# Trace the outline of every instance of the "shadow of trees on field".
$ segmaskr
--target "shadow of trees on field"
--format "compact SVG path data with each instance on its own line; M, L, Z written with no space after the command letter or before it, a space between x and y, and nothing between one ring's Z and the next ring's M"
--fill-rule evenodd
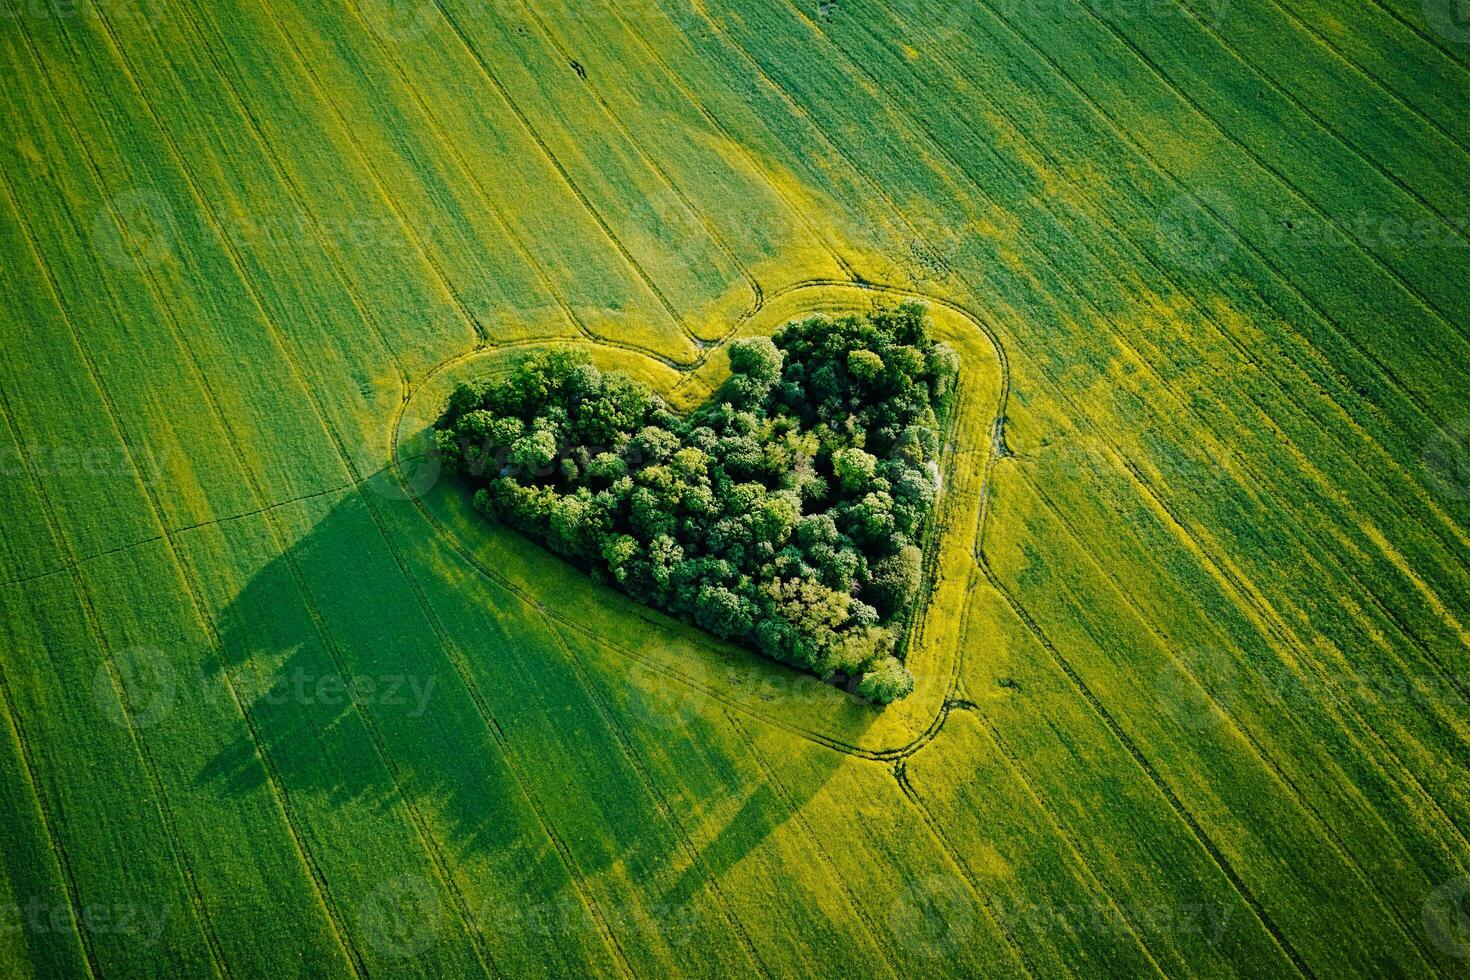
M251 730L213 758L196 780L233 794L256 793L271 779L284 791L297 824L331 882L332 870L371 855L383 879L412 874L443 890L412 828L421 822L470 902L471 929L516 934L499 942L531 944L533 957L561 956L559 930L610 930L626 950L668 944L693 963L721 925L711 886L756 849L826 782L843 760L835 750L803 746L801 772L785 772L782 758L749 758L750 741L764 723L745 714L732 724L721 701L608 648L601 638L555 620L466 562L410 500L384 492L383 473L360 487L279 507L270 516L291 543L253 573L215 618L231 685L247 712ZM272 537L256 523L256 535L227 534L231 563L241 566ZM422 502L439 514L462 506L463 489L446 480L432 487ZM518 537L508 544L546 562L551 590L565 588L567 565ZM630 615L629 600L578 575L608 617ZM590 921L560 848L599 909L603 924ZM442 935L450 934L450 896L440 895ZM350 914L364 899L356 894L335 896ZM483 523L473 533L508 535L512 532ZM553 611L564 596L551 592L541 599ZM790 672L770 663L773 681ZM722 678L705 676L715 691Z

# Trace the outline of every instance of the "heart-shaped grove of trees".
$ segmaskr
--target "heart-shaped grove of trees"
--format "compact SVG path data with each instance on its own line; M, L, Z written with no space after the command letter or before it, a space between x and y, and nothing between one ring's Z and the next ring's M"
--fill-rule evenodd
M637 599L785 663L846 684L869 701L890 702L911 693L915 681L902 662L903 636L923 583L923 549L940 481L940 424L957 384L958 355L931 337L923 306L908 304L863 314L813 316L787 324L772 336L735 340L728 346L731 376L705 404L685 417L675 413L649 387L620 373L602 372L583 354L562 350L529 354L504 375L460 382L436 426L435 447L446 467L474 485L476 509L519 530Z

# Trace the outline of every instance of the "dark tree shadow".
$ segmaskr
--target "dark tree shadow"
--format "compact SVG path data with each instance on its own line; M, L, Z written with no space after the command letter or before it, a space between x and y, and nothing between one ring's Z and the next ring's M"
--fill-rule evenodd
M330 883L365 854L392 854L380 874L404 865L432 878L432 865L420 854L397 856L418 820L430 829L444 866L503 903L470 908L477 928L493 930L506 907L579 905L561 849L569 856L576 876L604 909L641 901L664 919L688 910L708 917L707 884L725 875L789 819L843 762L840 753L823 748L816 779L810 762L800 776L770 786L763 766L780 773L782 759L751 760L743 734L764 724L745 713L732 725L712 674L704 691L664 678L571 624L556 626L544 611L473 569L405 495L380 492L382 473L364 487L279 508L278 525L310 528L249 578L215 619L232 686L249 714L252 732L219 753L198 775L198 782L239 794L259 791L267 778L278 783ZM568 582L565 563L526 540L517 542L547 563L549 592L533 599L555 611ZM464 489L441 479L421 503L440 515L462 510ZM622 944L634 949L647 939L642 920L617 913L607 919ZM628 599L576 574L580 587L595 591L608 616L629 616ZM362 895L339 895L342 906L356 910ZM772 678L790 680L786 668L768 663ZM690 956L709 937L688 936ZM482 522L479 533L512 534Z

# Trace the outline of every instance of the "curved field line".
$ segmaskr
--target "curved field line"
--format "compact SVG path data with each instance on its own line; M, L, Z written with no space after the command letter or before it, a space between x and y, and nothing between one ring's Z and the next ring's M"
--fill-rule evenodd
M923 732L903 745L882 749L868 749L763 713L758 708L705 683L692 679L669 665L594 633L589 626L541 602L538 597L483 561L454 535L420 498L401 468L407 458L400 453L406 409L401 406L391 423L393 453L388 469L423 517L458 554L470 566L560 625L596 639L599 643L724 704L792 734L854 756L890 762L912 753L936 735L948 710L943 705ZM773 300L811 288L845 288L901 300L918 300L942 307L964 319L991 345L999 367L997 406L991 426L991 447L977 490L981 502L972 549L979 556L979 537L988 509L986 502L1005 410L1010 391L1010 363L992 326L957 303L903 288L871 283L851 283L839 280L809 280L774 291L767 299ZM474 349L446 359L419 379L413 387L422 388L431 378L482 352ZM945 690L951 695L958 686L963 651L957 650ZM736 329L748 322L754 310L741 317ZM687 378L695 368L682 368Z
M450 157L450 161L487 210L520 259L532 271L546 293L560 309L570 325L584 337L609 346L643 354L676 368L681 363L652 348L606 336L590 329L580 317L542 264L533 254L484 186L475 169L469 166L457 149L457 141L445 133L416 85L406 72L402 63L371 25L370 18L362 17L354 5L349 5L389 67L412 99L416 109ZM308 75L322 103L330 108L358 156L371 170L383 196L391 199L370 161L370 156L361 150L349 124L341 114L288 30L282 23L271 5L267 3L265 7L279 33L291 48L294 57ZM493 342L474 314L464 306L445 272L434 262L436 275L455 298L462 314L475 323L481 348L488 348Z
M600 906L585 893L585 884L579 877L564 843L549 823L539 801L532 795L528 782L511 752L509 745L482 692L463 662L462 653L448 635L441 622L432 611L426 598L420 594L417 581L403 562L399 562L399 570L413 587L427 618L446 657L450 661L486 726L487 731L505 759L507 767L541 826L567 865L568 873L573 885L620 965L625 975L631 975L631 970L620 945L612 935ZM409 394L408 379L400 364L401 388L400 406L407 406ZM258 127L254 130L258 140L276 163L275 153ZM360 486L360 480L355 479L339 490ZM392 354L392 348L385 338L380 337L385 348ZM291 501L284 501L260 510L273 509ZM313 498L332 491L324 491L306 496ZM282 171L279 176L289 184L288 176ZM215 72L223 75L216 63ZM350 286L344 281L343 286L351 291ZM192 25L194 18L186 13ZM233 85L226 80L234 93Z
M438 841L416 805L404 794L398 766L376 726L358 704L353 704L394 783L398 795L434 865L435 875L456 903L457 912L482 968L496 976L500 971L479 930L473 927L467 902L442 853ZM406 582L410 586L445 655L457 672L492 738L502 733L477 686L471 682L458 652L426 598L416 577L410 572L369 495L362 491L360 478L352 482ZM340 438L289 349L231 242L224 241L232 261L265 324L275 336L289 367L308 396L319 420L330 435L345 469L353 476L353 463ZM319 636L330 651L339 674L347 676L340 649L316 607L294 560L283 550L282 555L298 577L300 591L315 620ZM168 141L197 200L207 209L207 205L170 137ZM624 969L628 969L620 946L604 931L603 939L608 942ZM569 866L567 870L575 886L581 887L576 870ZM540 809L527 790L528 803L542 816ZM545 825L554 847L558 844L557 836ZM134 79L134 84L152 115L145 95ZM406 407L408 395L406 388L398 410ZM593 907L593 915L601 922L601 911ZM525 784L513 764L509 764L513 773ZM214 224L212 209L206 211Z
M1223 855L1219 855L1219 851L1214 847L1213 842L1209 843L1205 843L1205 839L1202 836L1202 831L1198 825L1198 823L1184 811L1179 806L1179 802L1176 797L1172 792L1170 789L1166 794L1172 804L1175 804L1175 810L1179 812L1189 825L1196 835L1201 837L1201 843L1211 850L1211 854L1216 855L1217 860L1217 864L1222 864L1222 870L1225 870L1226 865L1223 861ZM725 35L713 21L710 17L706 15L707 22L710 22L711 29L712 29L723 38L725 38L725 43L733 46L742 53L750 64L757 67L756 68L767 81L775 87L780 89L778 82L773 81L759 65L752 55L736 44L732 43L732 41L725 37ZM1283 943L1279 935L1274 928L1274 924L1268 928L1277 936L1277 943L1282 946L1283 949L1289 949L1289 954L1294 961L1298 965L1298 969L1302 967L1301 960L1300 962L1296 950L1295 949L1291 949ZM939 726L942 726L942 721L947 714L947 710L941 710L941 713L935 719L935 723L932 724L931 730L932 734L938 732ZM1232 883L1238 883L1239 888L1239 878L1235 873L1231 867L1227 873L1232 881ZM1145 771L1153 775L1152 766L1147 764L1147 760L1142 760L1142 756L1140 753L1138 757L1142 764L1145 764ZM1247 899L1251 902L1252 908L1257 909L1259 918L1261 914L1260 908L1258 908L1258 902L1255 902L1254 895ZM1079 689L1090 699L1095 702L1095 696L1083 686ZM1111 716L1105 716L1103 720L1107 720L1111 727L1117 728L1111 722ZM1132 746L1132 743L1128 742L1125 744L1130 747L1130 752L1136 752L1136 746ZM883 194L882 188L878 188L875 184L875 189L878 194L886 198ZM988 563L985 563L986 574L990 577L995 577L990 575ZM803 13L797 10L797 15L802 16L810 22L810 19L804 17ZM1100 710L1101 706L1101 702L1097 702L1094 707ZM786 96L791 103L795 105L795 101L790 96ZM1114 730L1114 735L1123 735L1119 730ZM1007 591L1007 601L1013 601L1010 596ZM983 188L979 188L979 184L977 189L983 192ZM998 422L1004 417L1002 416L998 417ZM1242 895L1248 895L1248 892L1242 892ZM939 147L939 150L944 151L945 148ZM1076 679L1076 683L1080 683L1080 679ZM816 123L813 123L814 128L817 128ZM1263 919L1263 924L1266 924L1266 920ZM888 205L892 207L891 200ZM832 140L827 140L830 145ZM845 153L841 155L845 158ZM841 154L841 150L837 152ZM992 458L994 458L994 454L992 454ZM857 170L857 167L853 168Z
M915 240L924 240L923 236L904 212L865 168L857 166L826 131L780 82L776 81L753 55L729 36L719 23L704 10L700 0L695 0L695 6L714 36L749 65L760 79L811 129L834 156L843 161L851 172L871 189L876 200L882 201L893 215L907 227ZM772 299L795 288L808 285L846 286L939 304L968 319L984 333L991 344L1002 368L1002 408L1009 390L1009 366L1005 352L994 330L985 322L957 303L918 291L858 279L851 283L820 279L809 279L794 283L772 295ZM741 319L742 323L749 320L755 311L748 311Z
M998 207L997 203L985 189L984 184L969 171L943 144L924 123L907 110L899 108L903 112L958 173L962 174L992 207ZM1092 299L1070 284L1068 280L1048 257L1044 249L1037 246L1036 252L1071 295L1086 305L1103 323L1108 319ZM1116 333L1115 338L1132 353L1148 372L1158 379L1163 388L1173 393L1172 385L1158 374L1157 369L1145 358L1140 355ZM844 59L861 73L875 89L882 91L879 82L841 47L827 38L842 55ZM1189 414L1188 400L1176 397L1184 414ZM815 23L807 19L813 30L827 37L826 33ZM1345 572L1348 578L1358 583L1360 587L1365 588L1359 580ZM1043 201L1042 206L1056 219L1050 207ZM798 15L806 19L806 14L797 10Z
M985 190L980 181L968 172L924 125L916 119L912 119L921 129L929 140L939 151L960 173L964 174L972 185L994 206L995 202ZM1135 351L1133 351L1130 345L1118 338L1120 343L1124 345L1144 367L1157 377L1164 389L1173 394L1172 386L1166 381L1157 375L1156 369L1144 358ZM1105 319L1102 312L1093 301L1079 292L1071 286L1067 286L1069 292L1092 309L1095 314L1101 319ZM844 58L860 70L870 83L877 87L878 83L866 70L857 65L845 51L842 51ZM1351 581L1355 582L1358 586L1366 591L1369 591L1360 580L1343 570L1344 575ZM1066 279L1060 275L1060 271L1048 261L1048 264L1057 275L1059 281L1066 285ZM1187 402L1175 395L1176 400L1180 401L1182 411ZM813 22L812 26L814 30L821 30ZM798 11L799 16L806 16ZM911 112L906 114L913 118ZM1394 756L1397 762L1397 755L1392 753ZM1149 494L1154 495L1151 489ZM821 32L824 36L826 32ZM1178 525L1181 529L1183 525ZM841 51L840 46L837 50ZM1135 477L1139 476L1135 473Z
M1464 542L1463 532L1461 532L1460 527L1450 520L1448 518L1441 509L1428 498L1424 497L1419 491L1419 496L1421 501L1425 501L1429 502L1430 508L1437 516L1441 519L1445 526L1452 530L1457 538ZM1370 596L1370 601L1372 601L1376 604L1382 605L1382 599L1377 598L1376 595L1372 594L1372 590L1366 593ZM1408 634L1406 629L1404 634L1410 636L1411 641L1416 642L1416 646L1420 642L1417 638L1409 633ZM1408 483L1416 489L1416 493L1419 489L1416 484L1415 486L1412 479ZM1442 536L1437 535L1441 541L1446 543L1444 544L1448 544ZM1270 376L1270 372L1266 372L1266 376ZM1366 586L1361 586L1360 582L1360 588L1366 588ZM1358 428L1357 427L1354 422L1354 428ZM1319 479L1319 484L1323 481ZM1386 555L1386 557L1391 557L1391 555ZM1366 433L1363 434L1367 439ZM1210 318L1213 319L1213 317Z
M988 496L985 492L985 484L982 480L981 503L981 515L977 529L976 545L977 555L979 551L979 542L983 534L985 518L985 513L988 508ZM1009 369L1004 360L1004 353L998 342L995 342L993 338L991 339L995 344L995 348L998 356L1002 359L1003 369L1003 376L1005 385L1008 390L1009 383ZM899 292L892 287L885 287L872 284L857 284L859 288L869 289L875 292L882 292L886 291L893 292ZM947 713L950 709L952 705L947 702L944 708L939 715L936 716L936 722L931 731L937 732L938 726L942 724L944 717L947 717ZM997 417L994 431L997 438L997 445L1001 432L1001 426L1003 419L1003 414L998 414ZM994 463L996 453L992 452L988 458L987 465L987 473ZM911 753L906 752L900 755L882 756L875 756L875 758L902 758L906 755ZM409 396L409 389L406 384L403 391L403 402L406 403ZM259 511L251 512L252 513L262 513L274 507L279 506L279 504L272 504L263 508ZM321 415L321 419L324 425L330 425L325 415ZM384 341L385 347L388 350L390 354L393 353L393 348ZM1004 390L1001 399L1001 404L1003 410L1006 396ZM471 323L475 325L478 329L480 324L471 317L470 316ZM848 286L855 285L850 283L838 283L834 282L830 284L838 284ZM941 302L929 297L924 297L931 302ZM688 369L680 365L680 370L688 370ZM223 518L219 520L226 520L233 519L235 518ZM917 751L917 745L911 750L913 751ZM960 308L955 305L953 308L957 310ZM236 515L236 517L246 516L248 515ZM241 269L242 277L245 273ZM310 496L317 496L321 494L314 494ZM904 780L900 779L901 786ZM645 351L640 351L640 353L648 353ZM323 494L330 491L322 491ZM204 525L192 525L196 527ZM493 719L486 719L493 722ZM542 610L544 615L546 610ZM231 90L233 91L233 86L231 86ZM944 305L953 305L947 303ZM217 523L215 522L206 522L209 523ZM188 528L180 529L181 530L185 530ZM914 296L918 294L910 294ZM149 540L157 540L156 538ZM556 627L552 627L554 631ZM660 167L660 174L662 171ZM303 378L303 385L305 382ZM394 449L396 450L396 443ZM397 557L396 552L395 553L395 557ZM608 345L612 346L614 345L610 344ZM396 359L396 353L395 355L395 361ZM400 374L401 372L401 366L400 368ZM405 574L409 574L406 571ZM273 155L272 154L274 160L274 153ZM834 253L833 252L835 258L835 251ZM359 481L354 481L355 483ZM958 665L958 660L956 662ZM352 484L347 485L351 486Z
M1420 792L1428 801L1440 811L1442 816L1448 821L1448 818L1443 812L1437 800L1419 783L1417 779L1413 779ZM1151 498L1157 500L1157 496L1149 486L1146 481L1144 481L1141 475L1134 471L1132 474L1135 480L1138 481L1141 487L1149 488L1147 492ZM1176 520L1171 524L1176 530L1177 532L1185 534L1187 537L1187 532L1184 532L1182 526ZM1385 749L1391 757L1398 761L1397 754L1392 749L1388 749L1385 744ZM1349 574L1348 578L1356 583L1361 588L1366 588L1361 582ZM1370 728L1370 732L1382 742L1382 738L1380 734ZM1202 555L1207 554L1199 549L1197 543L1193 549L1198 553ZM1273 621L1280 622L1279 616L1274 616ZM1363 727L1368 727L1362 720L1359 716L1359 722L1365 726ZM1370 597L1375 598L1370 591L1368 593ZM1169 388L1168 384L1165 382L1165 389ZM1453 821L1450 821L1450 825L1454 827ZM1264 602L1264 600L1260 600L1258 596L1258 602ZM1413 778L1411 772L1409 777ZM1076 405L1071 406L1076 409ZM1066 400L1070 402L1070 398ZM1411 634L1405 634L1412 636Z
M1113 122L1083 91L1078 88L1052 60L1021 35L1016 35L1050 66L1079 97L1090 104L1094 111L1100 115L1119 138L1129 145L1146 160L1161 175L1183 189L1177 178L1156 163L1128 136L1120 131ZM1338 333L1334 322L1311 300L1301 293L1287 280L1248 243L1241 239L1229 225L1221 224L1237 240L1266 264L1284 285L1294 292L1316 312L1326 325L1333 328L1334 332L1351 347L1357 347ZM1385 377L1416 406L1425 405L1419 397L1403 387L1390 372L1383 374L1384 370L1379 372ZM1431 509L1456 533L1456 538L1464 538L1458 527L1436 506L1431 505ZM1361 354L1377 367L1379 363L1375 356L1364 350L1357 348ZM1421 408L1427 417L1437 421L1427 408ZM1008 30L1015 31L1009 24L1005 24ZM1208 207L1207 202L1200 201L1202 206ZM1215 216L1217 221L1222 220Z
M945 156L958 171L962 175L983 195L985 195L988 199L988 194L985 190L982 184L969 174L967 170L960 165L947 150L945 147L937 142L932 135L929 135L930 142L934 144L937 149ZM770 84L779 88L779 84L772 79L770 79L755 61L753 57L739 48L739 45L734 42L727 39L726 43L738 48L746 58L747 61L757 68ZM879 195L887 200L889 204L895 211L899 211L890 199L887 199L882 189L875 184L872 185ZM1093 306L1094 311L1101 315L1097 308L1083 297L1080 296L1073 287L1068 286L1069 291L1074 295ZM810 19L802 12L798 10L796 12L798 16L802 17L811 23ZM1065 286L1067 282L1066 278L1061 276L1058 272L1058 280ZM717 33L720 33L723 38L723 33L719 31L718 27L711 21L711 26L714 27ZM811 28L819 33L822 33L818 27L814 23ZM788 94L787 99L794 107L795 103ZM1040 253L1045 261L1045 251L1042 249ZM849 166L853 166L855 170L861 168L856 168L849 159ZM845 158L846 158L840 149L836 151ZM1146 360L1142 361L1146 366L1150 366ZM1054 272L1057 271L1053 265L1052 267ZM828 139L829 145L831 145L830 139ZM914 228L910 223L910 229ZM871 83L871 76L868 76ZM909 114L912 119L912 115L910 112ZM925 130L927 136L928 135L927 130ZM843 53L846 58L846 55L844 51ZM848 60L851 61L850 57ZM836 149L835 145L833 148Z
M1181 295L1188 296L1190 302L1201 314L1209 322L1250 362L1261 365L1260 360L1233 335L1226 330L1216 319L1213 315L1204 310L1191 295L1180 289ZM1428 498L1424 496L1421 488L1409 481L1417 495L1423 500L1429 501L1429 508L1455 532L1457 536L1464 540L1463 535L1458 526L1451 522L1441 509ZM1322 488L1329 489L1330 485L1323 475L1312 466L1300 452L1296 451L1294 455L1299 463L1311 478ZM1175 288L1179 289L1178 284L1155 261L1142 250L1126 231L1113 226L1116 233L1133 243L1136 251L1174 284ZM1288 399L1300 409L1307 418L1311 417L1293 395L1268 371L1263 371L1263 376L1269 378L1272 384L1279 390L1286 394ZM1173 388L1171 384L1160 376L1151 362L1140 355L1134 350L1134 354L1145 369L1157 379L1164 387L1172 392ZM1098 316L1102 317L1101 311L1097 307L1095 303L1083 296L1075 290L1070 290L1074 296L1086 303ZM952 164L961 170L977 187L981 186L979 181L962 168L959 163L951 158ZM1039 204L1060 224L1060 220L1049 204L1042 200ZM1187 407L1187 400L1176 395L1176 400L1181 404L1181 411L1187 414L1192 414ZM1359 426L1348 417L1345 410L1335 400L1331 400L1329 395L1329 400L1344 412L1344 416L1348 418L1350 423L1356 430ZM1266 418L1271 417L1253 396L1252 401ZM1381 445L1364 431L1361 436L1376 445ZM1039 151L1044 154L1049 161L1052 159L1048 151L1043 147L1038 147ZM932 133L928 136L938 146L939 140ZM1341 445L1338 434L1334 432L1330 436ZM1132 351L1132 347L1119 337L1119 342ZM1441 535L1435 534L1442 543L1448 544ZM1014 121L1006 114L1007 121L1015 127ZM1326 428L1318 424L1319 431L1328 432ZM1107 266L1098 255L1097 260L1101 265ZM1058 173L1064 173L1066 168L1059 168ZM1004 107L999 107L999 111L1005 113ZM1030 141L1023 132L1021 137ZM1402 467L1394 466L1402 472ZM1389 505L1396 507L1396 503ZM972 129L972 135L979 135L974 133ZM1242 461L1249 465L1248 461ZM1395 499L1391 495L1390 500ZM1470 544L1470 540L1465 543Z

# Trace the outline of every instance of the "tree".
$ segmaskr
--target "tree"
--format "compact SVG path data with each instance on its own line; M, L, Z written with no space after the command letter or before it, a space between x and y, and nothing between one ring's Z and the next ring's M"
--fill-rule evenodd
M585 399L577 407L573 435L587 444L602 447L613 447L619 433L628 434L643 424L652 404L652 396L646 387L620 374L608 374L603 376L599 391L595 397Z
M587 557L595 554L601 535L599 515L591 494L586 488L581 488L574 494L557 497L551 508L549 515L549 542L553 549L574 557Z
M857 692L860 696L879 703L886 704L905 697L913 691L916 680L903 664L893 657L889 656L880 661L877 665L863 674L858 685Z
M872 626L844 630L836 640L823 650L818 667L824 678L839 674L851 677L861 675L874 664L888 658L894 647L894 635L891 630Z
M876 474L878 459L854 445L839 450L832 455L832 463L834 474L843 490L852 493L859 493L869 488Z
M467 381L453 388L433 440L446 468L476 488L476 509L531 536L632 596L690 620L711 633L755 647L767 655L828 677L858 678L861 695L882 703L906 695L914 686L896 641L922 583L922 553L914 543L933 508L939 420L959 367L953 351L929 338L921 306L909 305L862 315L816 316L789 323L771 337L737 339L728 346L731 378L709 402L685 419L645 385L620 373L599 371L583 354L553 349L526 355L503 377Z
M695 618L701 627L723 638L739 636L748 632L753 624L754 608L750 602L724 586L716 584L705 584L700 588L695 605Z
M935 398L944 398L951 392L959 370L959 356L948 344L938 342L930 346L926 360Z
M613 482L626 475L628 467L622 457L609 452L601 452L594 456L586 470L587 475L593 479L609 483Z
M782 353L770 338L762 337L735 339L729 346L729 354L732 372L747 375L759 381L772 382L780 377L783 361Z
M665 501L658 493L646 486L640 486L632 491L630 521L632 529L644 540L649 541L658 536L667 534L675 529L675 517L665 505Z
M838 513L843 520L841 527L844 532L876 557L887 555L902 545L896 543L899 532L893 514L893 501L889 492L875 491L839 508Z
M635 465L650 465L667 461L680 447L680 440L677 434L655 425L645 425L632 440L630 449Z
M907 545L894 554L882 559L874 565L870 581L864 594L883 616L891 615L903 608L915 597L922 580L922 554L916 546Z
M800 501L796 494L790 491L780 491L762 496L753 511L753 530L756 535L776 546L783 545L800 520Z
M804 547L809 549L819 544L834 545L839 537L835 520L828 512L804 515L799 521L797 531L798 542Z
M509 463L518 469L524 477L544 477L557 453L556 435L548 429L542 428L531 432L517 439L510 447Z
M867 349L860 349L850 352L847 358L847 366L850 373L861 381L867 383L873 383L880 379L885 369L884 360L877 354Z

